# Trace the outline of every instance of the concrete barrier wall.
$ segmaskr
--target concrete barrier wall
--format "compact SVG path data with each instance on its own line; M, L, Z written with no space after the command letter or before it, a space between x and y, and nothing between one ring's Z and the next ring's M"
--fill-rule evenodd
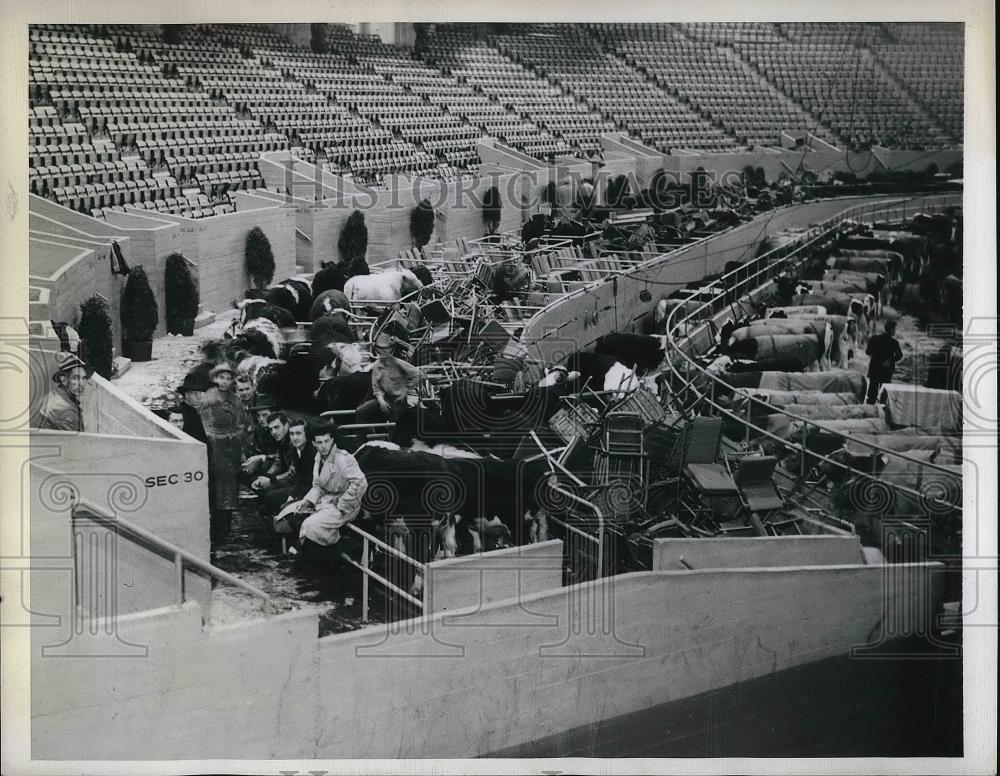
M244 268L246 235L258 225L268 238L274 255L275 269L274 281L294 275L296 262L295 251L295 213L289 208L275 207L249 210L202 219L192 219L166 214L157 214L162 218L178 225L181 233L189 236L189 247L185 256L197 264L201 304L206 310L221 311L231 308L234 300L242 299L249 284Z
M104 246L99 253L107 258L110 240L118 241L128 266L141 264L146 271L159 307L159 317L155 337L165 333L165 306L163 288L163 270L166 257L175 251L189 255L189 243L175 225L156 218L144 211L139 211L142 216L109 211L109 223L68 210L41 198L32 196L30 200L31 208L31 229L71 238L93 241ZM95 264L94 275L100 286L98 290L108 298L114 338L119 355L121 351L120 295L125 283L125 277L111 275L110 258L101 266L100 260ZM76 297L71 293L53 300L54 304L64 304L77 310L86 297Z
M68 544L73 528L78 532L77 573L89 592L81 602L87 611L100 615L133 613L177 602L177 584L173 556L136 538L123 529L117 532L100 522L70 519L71 492L97 505L106 514L118 516L202 558L209 558L209 525L206 447L193 440L158 438L154 442L140 437L51 431L31 431L32 459L45 468L32 467L29 487L33 492L31 544L33 557L73 554ZM73 592L43 572L31 587L33 609L44 613ZM190 568L183 575L187 597L207 605L210 597L210 580Z
M743 537L703 539L655 539L653 550L653 570L683 570L689 567L680 562L682 558L693 569L839 565L851 565L865 562L858 537L836 536L788 536L784 537Z
M100 278L99 257L93 249L77 245L71 245L31 236L29 240L29 267L38 267L37 271L29 269L29 278L33 284L49 289L49 320L74 322L78 319L80 303L99 290L103 292L107 287L99 283Z
M202 608L191 603L182 609L172 608L119 619L115 634L98 639L79 636L69 639L52 629L36 628L32 630L32 757L72 759L86 752L108 759L219 757L234 759L268 759L280 756L304 756L318 732L315 669L317 620L315 614L287 615L226 628L202 630ZM68 643L39 658L41 646L62 640ZM109 657L70 657L74 652L88 654L95 652Z
M428 612L433 613L457 610L501 600L507 600L561 587L562 583L563 549L560 539L485 553L430 562L427 568Z
M287 616L218 629L198 630L196 612L173 610L119 623L119 638L147 647L146 659L128 661L39 657L41 647L64 638L57 629L33 628L32 754L36 758L98 759L464 757L486 754L560 732L836 655L881 639L885 623L897 622L904 609L932 612L940 597L926 566L874 566L856 565L632 574L429 618L316 639L316 616ZM607 619L584 620L590 611L608 615Z

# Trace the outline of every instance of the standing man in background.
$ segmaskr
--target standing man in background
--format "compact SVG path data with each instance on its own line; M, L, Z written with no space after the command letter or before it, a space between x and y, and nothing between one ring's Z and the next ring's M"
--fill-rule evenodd
M869 387L866 400L868 404L875 404L883 384L891 381L895 365L901 360L903 355L899 343L894 337L896 326L896 321L887 321L884 328L884 333L873 336L868 343L866 352L870 357L868 372Z

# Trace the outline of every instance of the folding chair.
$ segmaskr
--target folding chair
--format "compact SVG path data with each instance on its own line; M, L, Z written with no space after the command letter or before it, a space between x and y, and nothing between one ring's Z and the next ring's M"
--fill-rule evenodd
M758 531L779 536L779 529L793 527L796 533L801 533L797 518L780 519L779 514L785 507L785 501L778 491L773 479L777 458L773 456L747 456L740 461L734 479L744 506L751 514L751 519L755 516L759 522Z
M700 499L707 498L711 517L715 520L717 512L717 502L719 498L738 496L738 489L728 468L725 464L716 463L720 451L723 432L723 418L697 417L691 420L686 429L683 444L681 464L681 482L696 493ZM701 511L690 507L690 511L698 517Z

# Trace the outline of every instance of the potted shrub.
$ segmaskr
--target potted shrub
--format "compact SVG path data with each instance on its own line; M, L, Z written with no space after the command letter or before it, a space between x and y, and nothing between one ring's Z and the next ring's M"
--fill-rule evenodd
M124 355L136 362L151 361L152 341L158 319L158 305L142 265L136 265L131 271L122 293L120 314L121 318Z
M499 189L495 186L493 186L485 192L482 210L482 217L487 229L487 233L491 235L495 234L500 224L502 204Z
M168 333L192 337L199 306L199 291L187 261L181 254L175 253L167 257L165 269L165 303L166 325Z
M341 230L338 242L338 250L342 265L350 266L359 261L363 261L366 256L368 241L368 232L363 213L359 210L354 210L349 216Z
M98 375L109 380L113 374L112 325L108 303L97 295L90 297L81 304L79 323L76 328L80 339L80 357L90 365Z
M421 248L428 243L433 233L435 217L434 209L428 199L423 199L411 210L410 219L410 233L415 247Z
M265 233L258 227L254 227L247 235L245 246L245 266L247 274L254 286L258 288L267 288L273 280L275 269L275 263L270 243Z

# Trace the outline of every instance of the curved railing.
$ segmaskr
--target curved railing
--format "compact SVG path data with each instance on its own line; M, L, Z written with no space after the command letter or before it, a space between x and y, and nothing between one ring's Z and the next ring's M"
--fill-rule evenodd
M678 306L668 314L666 333L668 367L674 379L674 390L683 407L706 403L717 414L742 424L748 430L780 442L785 448L800 453L804 473L805 461L824 462L843 470L849 475L881 482L894 490L921 500L927 496L898 483L886 481L875 475L857 470L837 460L809 450L804 443L810 428L820 429L826 435L869 448L876 452L916 464L921 469L935 470L953 477L953 471L939 465L912 457L900 452L883 449L872 443L833 431L813 420L801 417L756 398L748 392L742 396L746 403L746 415L739 415L715 401L715 388L720 385L732 390L725 380L703 368L677 340L681 339L690 342L699 331L715 324L715 319L727 314L725 307L764 287L779 273L798 267L810 257L812 249L828 244L834 238L845 221L869 221L876 217L901 216L918 201L922 212L933 211L956 205L961 206L961 194L938 197L928 203L925 196L885 206L871 204L847 209L819 226L811 228L800 237L761 256L720 277L706 287L719 289L715 297L692 310L684 306ZM769 414L783 414L803 426L803 438L799 443L784 439L753 423L752 410L755 404L766 407ZM941 508L960 510L962 505L939 501ZM685 333L679 338L675 335L682 327ZM705 393L700 386L709 386Z

